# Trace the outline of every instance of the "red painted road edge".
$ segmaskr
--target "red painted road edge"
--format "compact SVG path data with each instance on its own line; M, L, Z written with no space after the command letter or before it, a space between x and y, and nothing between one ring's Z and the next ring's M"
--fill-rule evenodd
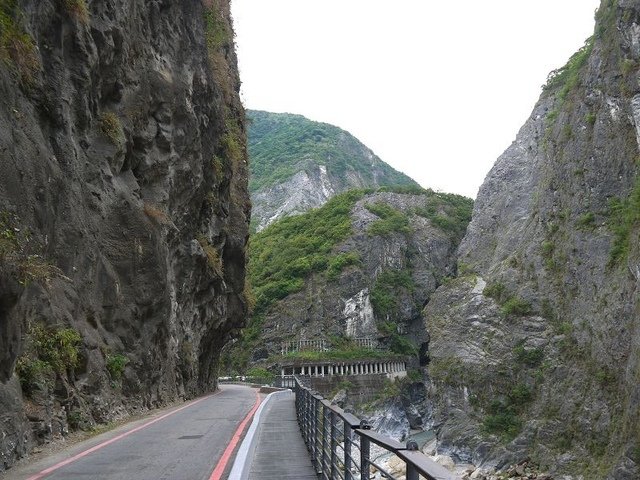
M220 393L222 393L219 391L211 395L201 398L170 412L150 421L133 429L123 433L109 440L99 444L42 471L33 476L30 477L26 480L38 480L49 474L94 452L100 449L147 427L160 421L172 415L197 404Z
M215 468L210 476L209 480L221 480L224 472L231 457L235 450L247 425L257 410L261 403L261 399L258 391L256 391L256 402L252 408L236 430L232 438Z

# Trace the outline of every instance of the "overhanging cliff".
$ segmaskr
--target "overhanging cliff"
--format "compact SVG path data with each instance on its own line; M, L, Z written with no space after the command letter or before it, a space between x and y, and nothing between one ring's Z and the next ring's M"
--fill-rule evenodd
M245 248L248 234L249 210L244 112L238 96L239 83L228 0L152 1L0 0L0 329L0 471L42 440L172 400L191 396L216 388L218 355L230 332L245 322Z

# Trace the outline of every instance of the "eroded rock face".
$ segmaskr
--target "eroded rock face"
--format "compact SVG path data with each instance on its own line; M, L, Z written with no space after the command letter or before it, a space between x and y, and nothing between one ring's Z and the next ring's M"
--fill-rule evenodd
M372 429L381 434L401 442L405 440L409 433L410 429L410 424L405 411L402 405L398 399L391 399L384 404L383 408L367 419Z
M368 289L365 288L356 294L355 296L344 301L344 307L342 314L346 321L345 335L350 338L371 338L377 335L374 313Z
M32 37L33 47L25 46L32 64L26 66L11 56L0 70L0 208L2 233L11 240L0 249L0 458L0 471L37 443L66 432L70 425L89 425L216 388L218 354L232 330L244 325L246 310L244 294L245 254L249 218L244 112L237 95L239 86L228 1L88 2L88 9L67 9L64 2L49 0L35 2L19 1L14 17L17 27ZM24 397L16 376L16 361L30 351L33 328L72 329L80 334L78 366L69 365ZM127 359L120 376L108 370L107 365L116 354Z
M305 170L297 172L290 179L271 187L256 192L252 195L253 213L256 223L256 228L258 232L280 218L304 212L322 205L336 193L327 173L326 165L319 165L314 168L310 168L311 172Z
M640 414L640 335L638 331L640 252L637 209L639 143L637 137L638 51L637 47L640 1L606 1L598 12L595 39L565 76L545 92L510 148L500 157L484 182L475 203L473 218L459 250L460 278L438 289L424 311L424 322L430 337L430 394L435 406L434 422L439 426L439 450L459 461L499 468L531 458L545 470L594 478L626 478L640 475L640 433L637 420Z
M260 346L254 355L254 362L280 352L282 341L328 339L332 336L378 339L384 346L389 334L379 329L386 322L396 325L398 334L406 335L416 347L426 340L420 318L420 310L443 279L454 274L457 240L437 227L430 220L414 213L416 209L423 208L429 197L421 194L404 194L381 192L366 195L354 205L350 214L353 230L352 234L335 248L335 253L358 253L358 263L344 268L336 278L328 278L326 274L313 274L306 279L303 290L288 296L275 304L266 315L261 327ZM371 233L370 226L381 219L366 207L374 204L385 204L406 216L409 227L406 232L390 231L384 234ZM388 313L376 312L372 303L372 293L380 276L391 272L403 275L408 286L404 288L394 280L380 289L394 295L394 303L398 308Z

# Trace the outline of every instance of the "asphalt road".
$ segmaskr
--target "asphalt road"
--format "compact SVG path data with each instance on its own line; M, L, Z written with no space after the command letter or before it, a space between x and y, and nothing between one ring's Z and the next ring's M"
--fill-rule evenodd
M56 480L90 479L95 480L205 480L225 478L231 466L221 469L225 459L233 460L229 446L233 438L237 441L237 429L256 405L259 398L256 389L234 385L223 385L218 393L173 409L157 413L152 417L141 420L83 442L49 457L8 470L1 478L9 480L39 479ZM212 477L215 468L217 473Z

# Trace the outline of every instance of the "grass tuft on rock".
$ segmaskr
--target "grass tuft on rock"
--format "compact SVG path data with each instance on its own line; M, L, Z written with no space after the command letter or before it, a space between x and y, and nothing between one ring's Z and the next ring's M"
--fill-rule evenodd
M23 24L23 14L19 7L17 0L0 0L0 59L15 70L20 78L24 86L29 87L33 85L35 81L35 77L40 67L40 62L34 40L25 30Z
M80 22L85 24L89 22L89 12L86 0L64 0L65 6L67 10L72 17L77 18Z
M217 274L218 276L222 277L224 272L222 259L219 252L216 247L211 244L205 235L201 234L197 235L197 240L204 252L206 256L207 260L207 264L211 270Z
M121 379L127 364L129 363L129 359L125 355L119 354L115 354L111 355L107 355L106 363L106 367L112 379L117 381Z
M627 259L631 244L632 234L640 224L640 175L627 199L615 199L610 202L609 209L609 220L608 224L614 235L613 243L610 253L609 266L612 267L621 263Z
M61 375L76 368L79 362L79 349L82 339L79 333L72 328L53 328L39 324L31 327L27 334L25 351L17 362L16 370L26 394L31 394L37 389L43 390L52 384L54 374Z
M573 89L579 85L581 71L586 64L593 50L594 38L590 37L585 42L583 46L577 52L572 55L567 63L562 67L553 71L548 75L546 84L542 87L544 91L557 91L558 98L563 101Z
M342 271L349 266L355 265L359 265L361 263L360 259L360 255L356 252L347 252L336 255L329 260L329 264L327 270L327 277L329 280L333 280L337 279Z
M102 133L115 145L120 145L124 140L124 131L121 123L117 115L112 112L103 112L99 118L99 123Z
M143 210L145 214L149 219L158 224L163 225L171 225L172 221L166 212L162 209L150 203L145 202L143 206Z
M393 233L411 233L411 229L408 217L400 211L383 202L377 202L373 204L366 204L365 208L380 218L369 225L367 232L370 236L387 236Z

